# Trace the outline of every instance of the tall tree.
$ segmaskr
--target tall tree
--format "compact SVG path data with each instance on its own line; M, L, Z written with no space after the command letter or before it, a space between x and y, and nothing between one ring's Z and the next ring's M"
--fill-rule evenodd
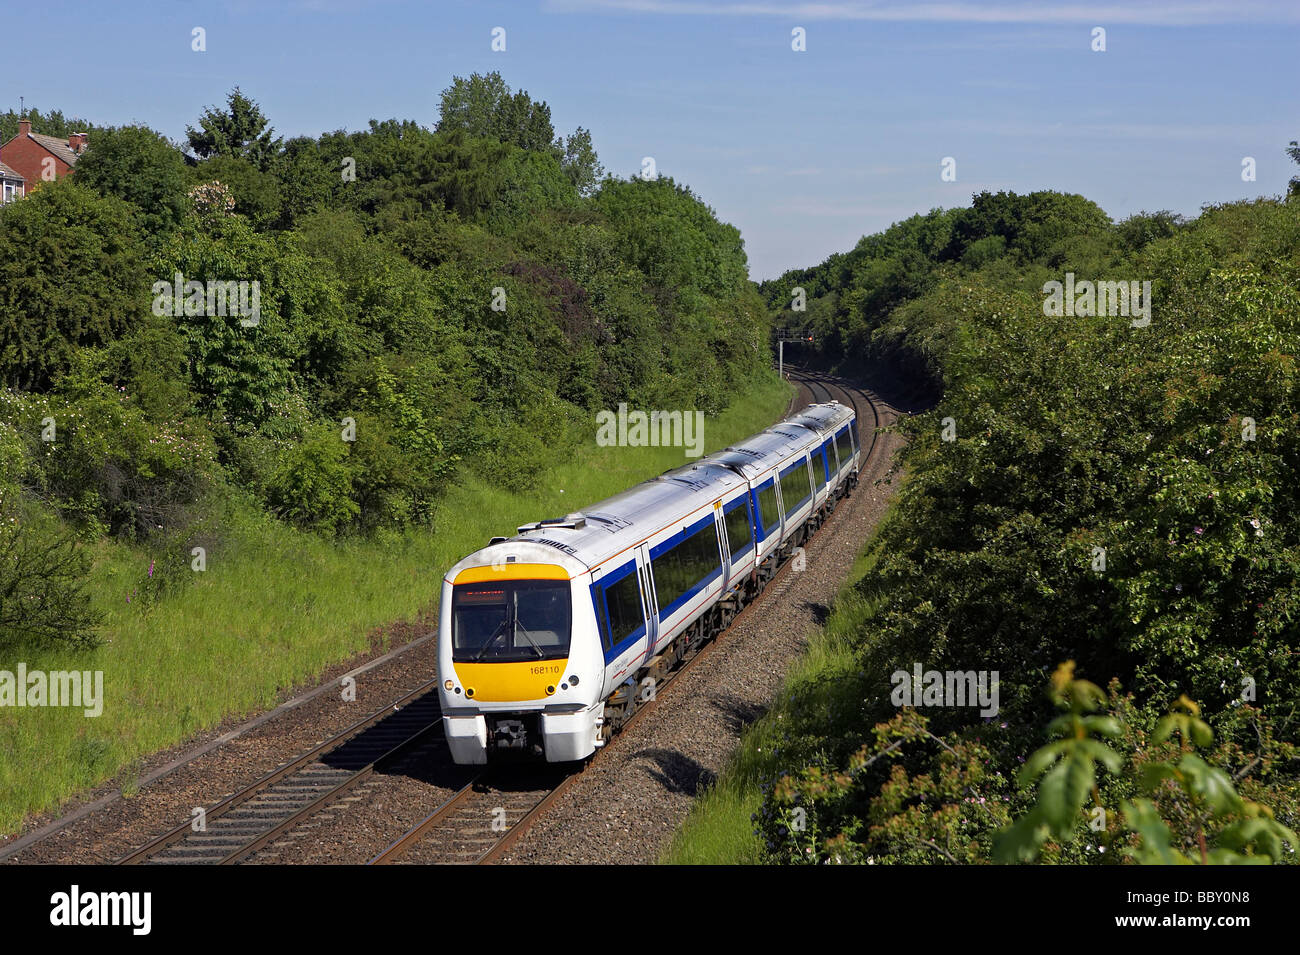
M226 110L208 106L199 120L199 129L187 126L188 144L195 155L202 159L217 156L229 156L247 160L265 172L281 152L282 140L273 135L274 131L256 102L243 95L237 86L228 96Z
M454 77L452 85L441 94L440 118L437 127L438 132L462 130L473 136L486 136L530 150L553 151L557 148L549 107L546 103L533 101L526 91L513 92L497 71L484 75L474 73L469 79Z
M45 185L23 201L6 206L0 220L0 383L22 389L44 389L68 367L77 348L108 344L149 313L149 284L143 247L129 205L114 197L103 197L77 183L74 176Z
M185 212L185 165L181 153L161 135L145 127L130 126L99 132L93 145L79 161L76 168L76 181L94 189L102 195L115 195L135 205L139 211L146 234L154 234L176 225Z
M593 194L604 174L604 170L598 159L596 152L592 144L590 131L579 126L563 143L562 167L581 196L589 196Z

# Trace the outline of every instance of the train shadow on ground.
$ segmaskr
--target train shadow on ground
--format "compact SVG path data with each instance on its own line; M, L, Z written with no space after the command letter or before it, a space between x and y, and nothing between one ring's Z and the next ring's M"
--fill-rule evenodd
M722 714L730 731L737 734L764 714L769 709L766 705L755 703L733 696L720 694L712 696L709 700L710 704Z
M634 758L651 760L655 765L642 767L647 774L669 792L695 797L716 780L716 775L695 760L675 750L659 749L642 749L633 754Z
M812 617L814 622L817 627L824 627L831 614L831 608L825 604L819 602L805 601L800 604L800 609L809 613Z

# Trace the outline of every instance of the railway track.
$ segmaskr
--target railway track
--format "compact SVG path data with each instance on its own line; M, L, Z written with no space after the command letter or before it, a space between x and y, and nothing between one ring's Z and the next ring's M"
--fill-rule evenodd
M213 805L123 856L117 864L234 864L245 860L347 795L375 773L394 767L427 747L440 748L446 758L435 678ZM577 778L578 772L516 767L511 773L481 772L432 813L373 859L371 864L388 864L416 856L420 862L491 863L500 858ZM848 383L821 373L794 370L792 375L806 385L814 403L838 398L854 406L860 422L873 421L871 442L863 457L864 464L875 452L879 413L870 396ZM655 699L641 704L622 728L626 729L654 709L680 675L709 655L732 624L762 603L761 594L656 687ZM786 589L781 571L763 589ZM627 736L621 731L597 755L597 759Z
M471 781L370 861L374 866L403 863L490 864L499 861L540 816L580 777L582 770L570 771L545 770L501 771L495 768L478 773ZM866 422L866 411L872 416L871 442L862 457L861 471L876 450L880 417L876 404L866 392L835 377L810 372L795 372L812 393L815 403L833 400L837 390L855 409L860 422ZM762 593L740 611L738 615L658 684L653 700L641 704L613 738L587 763L606 758L606 753L627 738L627 730L659 705L679 676L709 655L735 622L747 617L761 603ZM779 570L764 590L764 594L778 584L781 592L789 586L788 577Z
M180 824L118 860L118 864L232 864L240 862L344 796L376 772L427 746L444 746L436 678L348 728L202 812L199 817Z

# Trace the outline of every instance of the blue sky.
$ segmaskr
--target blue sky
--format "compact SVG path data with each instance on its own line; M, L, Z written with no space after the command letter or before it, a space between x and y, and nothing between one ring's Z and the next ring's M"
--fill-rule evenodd
M438 96L454 76L499 69L507 83L550 103L557 133L588 126L606 169L627 177L652 155L660 172L688 184L745 238L753 278L815 263L902 218L938 206L965 205L981 188L1082 192L1118 219L1146 208L1195 215L1204 203L1280 194L1297 168L1283 150L1300 132L1296 79L1300 54L1300 3L1205 0L1160 3L906 2L902 0L828 0L818 3L645 0L518 0L511 2L376 0L67 3L48 0L24 8L22 36L7 37L2 106L54 107L107 125L142 121L173 138L237 84L257 101L283 136L364 128L371 117L436 122ZM940 181L942 158L956 159L956 182ZM491 30L506 28L506 52L491 51ZM191 50L191 29L205 29L207 52ZM1256 182L1242 181L1242 158L1256 159ZM1094 26L1106 29L1106 52L1092 51ZM791 50L793 28L806 30L806 52Z

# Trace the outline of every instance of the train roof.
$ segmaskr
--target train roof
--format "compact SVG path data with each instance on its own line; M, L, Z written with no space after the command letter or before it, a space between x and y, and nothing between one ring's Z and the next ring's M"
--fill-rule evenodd
M813 444L819 444L853 416L852 410L837 402L812 405L766 430L724 450L676 468L567 516L519 526L517 537L494 540L490 546L471 555L452 568L451 575L466 566L477 566L489 561L489 552L524 548L536 560L539 545L551 548L555 558L566 555L590 570L634 546L661 529L685 518L725 493L761 475ZM578 570L568 560L558 559L572 571Z

